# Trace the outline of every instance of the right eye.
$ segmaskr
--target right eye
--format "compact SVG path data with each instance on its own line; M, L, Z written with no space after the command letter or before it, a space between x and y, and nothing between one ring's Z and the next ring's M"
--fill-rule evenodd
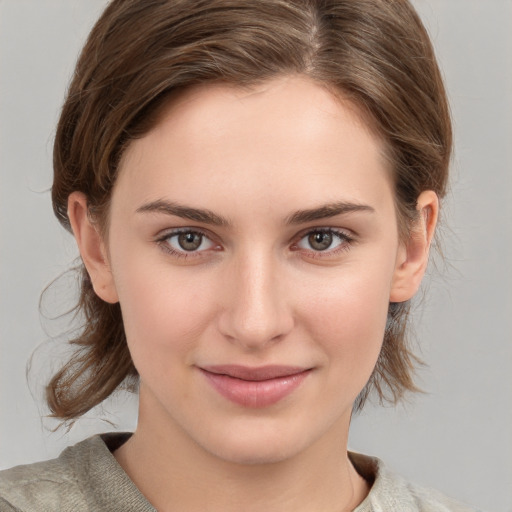
M213 249L218 246L203 233L199 231L186 229L186 230L181 229L173 232L168 232L158 240L158 242L164 250L176 256L183 257L191 256L197 253Z

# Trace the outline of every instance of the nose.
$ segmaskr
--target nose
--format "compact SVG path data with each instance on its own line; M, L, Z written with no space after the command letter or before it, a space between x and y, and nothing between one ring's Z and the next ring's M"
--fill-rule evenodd
M222 295L224 302L221 314L219 316L219 328L224 337L241 346L244 350L251 351L261 350L270 344L280 341L292 330L294 323L293 310L286 294L285 278L278 262L268 254L252 254L239 257L229 269L223 285L224 291Z

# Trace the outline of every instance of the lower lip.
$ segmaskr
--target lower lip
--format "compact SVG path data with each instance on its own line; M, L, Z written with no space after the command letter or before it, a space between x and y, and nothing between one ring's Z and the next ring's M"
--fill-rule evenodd
M296 374L259 381L248 381L222 374L217 374L203 370L201 370L214 389L224 397L233 402L244 407L253 408L261 408L270 406L278 402L293 392L305 379L309 374L311 370L307 370Z

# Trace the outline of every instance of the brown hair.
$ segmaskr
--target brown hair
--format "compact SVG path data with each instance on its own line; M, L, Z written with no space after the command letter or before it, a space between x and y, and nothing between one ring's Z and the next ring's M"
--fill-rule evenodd
M72 191L82 191L88 198L90 213L106 234L109 202L121 155L131 140L143 135L153 127L172 93L202 83L223 82L245 87L282 74L303 74L354 102L385 142L394 175L399 226L408 226L415 218L417 197L428 188L442 197L445 192L452 141L450 119L444 86L427 33L413 7L405 0L113 0L95 25L80 56L59 121L54 148L54 180L52 196L55 215L68 231L67 200ZM85 323L80 335L71 341L77 348L71 360L55 375L47 387L47 401L54 416L73 420L104 400L124 382L137 382L137 374L127 347L119 304L108 304L97 297L82 264L80 298L77 308ZM354 406L359 410L373 389L382 400L398 401L406 390L416 390L412 377L415 360L404 336L409 303L391 303L382 350L373 374Z

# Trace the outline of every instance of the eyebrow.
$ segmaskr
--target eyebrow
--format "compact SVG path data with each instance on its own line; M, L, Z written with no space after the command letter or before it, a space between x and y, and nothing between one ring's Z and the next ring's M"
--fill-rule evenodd
M299 224L332 217L355 212L364 212L373 213L375 212L374 208L368 205L345 202L336 202L323 205L319 207L310 209L297 211L288 217L286 222L288 225Z
M209 210L190 207L163 200L157 200L141 206L137 209L137 213L161 213L175 216L215 226L225 226L229 224L227 220Z
M179 217L215 226L226 226L230 224L227 219L207 209L201 209L186 206L164 200L156 200L143 205L136 210L137 213L161 213ZM335 202L323 205L319 207L305 210L299 210L290 215L286 220L286 224L291 225L300 224L355 212L367 212L372 213L376 210L368 205L345 202Z

